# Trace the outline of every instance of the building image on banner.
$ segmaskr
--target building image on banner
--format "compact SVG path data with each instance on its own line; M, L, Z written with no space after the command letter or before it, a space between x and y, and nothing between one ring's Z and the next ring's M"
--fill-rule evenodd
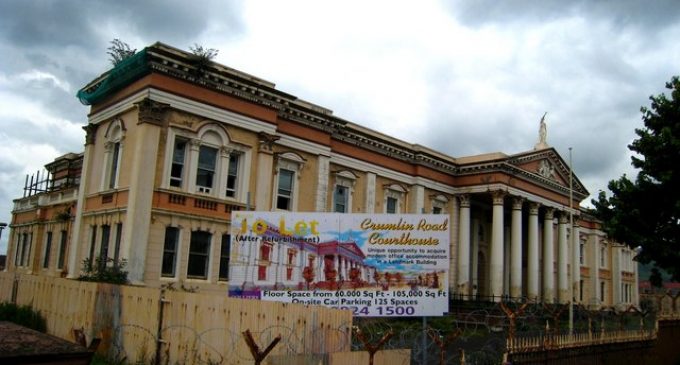
M235 212L231 235L231 278L229 295L236 297L320 305L351 309L356 315L371 316L412 315L441 315L447 311L448 297L449 223L445 215L344 214L324 213L256 212Z

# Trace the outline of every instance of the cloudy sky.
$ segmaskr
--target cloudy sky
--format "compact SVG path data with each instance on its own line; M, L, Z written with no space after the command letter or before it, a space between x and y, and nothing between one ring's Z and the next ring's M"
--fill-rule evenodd
M10 222L13 198L22 196L25 177L66 152L82 152L88 110L74 96L80 87L111 67L107 49L112 39L119 38L137 50L158 41L186 50L197 44L220 51L215 61L276 83L278 89L333 110L337 116L408 141L424 145L456 157L499 151L511 154L530 150L537 141L539 120L547 111L548 141L568 161L568 147L573 147L573 169L594 197L608 182L624 173L632 174L627 146L635 137L634 128L642 126L639 107L649 104L648 96L665 92L664 83L680 73L680 4L675 0L563 1L559 0L381 1L188 1L8 0L0 2L0 171L0 222ZM6 252L7 230L0 241L0 253Z

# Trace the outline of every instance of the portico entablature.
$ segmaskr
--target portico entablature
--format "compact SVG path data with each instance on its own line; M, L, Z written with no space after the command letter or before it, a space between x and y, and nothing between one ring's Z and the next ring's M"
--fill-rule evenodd
M488 194L494 191L504 191L510 196L522 198L529 202L537 203L544 207L553 208L559 211L569 212L570 208L563 204L529 192L502 184L486 184L484 185L480 185L469 187L455 189L455 195L470 194ZM574 215L578 216L580 213L577 208L572 208L571 210Z

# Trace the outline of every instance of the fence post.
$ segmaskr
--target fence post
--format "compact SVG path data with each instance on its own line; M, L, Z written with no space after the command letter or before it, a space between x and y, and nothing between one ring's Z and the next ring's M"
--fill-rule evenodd
M12 304L16 304L17 296L19 281L19 274L15 273L13 280L11 295L11 302Z
M158 323L157 330L157 335L155 357L154 361L155 365L161 365L161 356L162 352L161 345L166 342L162 338L163 325L164 311L164 303L170 302L165 299L165 289L161 289L160 293L159 304L159 311L157 323Z
M274 339L264 351L260 351L258 346L252 336L251 332L248 329L242 333L254 359L255 365L260 365L262 362L278 343L281 339L281 334L277 335Z
M381 349L382 347L394 334L393 330L389 330L375 345L371 344L359 328L355 327L354 329L356 334L359 339L363 344L365 349L369 352L369 365L373 365L374 361L374 357L375 353Z

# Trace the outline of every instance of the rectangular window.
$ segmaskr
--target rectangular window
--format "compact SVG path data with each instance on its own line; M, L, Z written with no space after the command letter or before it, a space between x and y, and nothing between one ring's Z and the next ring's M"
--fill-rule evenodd
M386 203L386 213L394 214L397 213L397 203L398 203L397 199L392 197L388 197Z
M114 255L113 259L115 263L118 263L120 254L120 248L122 236L122 223L117 223L116 226L116 237L114 247Z
M20 266L21 248L22 235L20 234L16 234L16 245L15 256L14 265L16 266Z
M258 280L262 281L267 280L267 274L272 246L268 244L264 244L260 246L260 264L258 268Z
M258 267L258 280L263 281L267 279L267 266L265 265L261 265L259 266Z
M177 187L181 187L183 179L183 170L185 162L186 151L187 141L180 138L176 138L173 151L172 163L171 167L170 180L170 186Z
M580 265L585 265L585 243L583 242L581 242L579 248L579 259Z
M61 232L59 251L59 253L57 263L57 268L59 269L63 269L65 260L65 256L67 243L68 234L67 231L63 230Z
M21 266L28 266L28 264L30 260L30 254L31 246L32 234L23 233L23 241L21 257Z
M584 284L584 280L580 280L579 285L579 301L583 301Z
M196 184L199 192L210 193L213 186L213 183L215 171L217 154L217 149L205 146L201 146L199 150L199 155L196 179Z
M116 187L117 174L119 162L120 144L119 142L113 144L113 148L112 152L111 161L109 181L108 188L112 189Z
M600 267L604 268L605 266L606 268L606 246L602 245L600 248Z
M276 208L283 210L290 210L291 206L293 187L293 182L294 172L289 170L284 169L280 169L279 173Z
M191 237L187 270L187 277L194 278L207 279L208 275L211 234L209 232L201 231L195 231L191 233Z
M101 240L100 252L99 255L101 259L106 260L107 260L108 256L109 247L110 233L110 225L102 225L101 228L102 235Z
M52 238L52 232L50 231L46 233L45 252L43 260L43 268L48 268L51 254Z
M98 226L95 225L91 226L91 245L90 247L88 260L90 265L94 265L94 259L96 244L96 237L97 227Z
M229 163L227 179L226 192L226 196L232 198L236 197L237 189L238 178L239 162L239 155L235 153L231 153L229 157Z
M228 234L223 234L222 237L220 253L219 275L218 280L229 280L229 271L230 249L230 243L231 236Z
M179 228L175 227L166 227L165 238L164 244L162 261L161 276L166 277L174 277L175 275L177 255L177 250L179 239Z
M432 214L441 214L442 210L442 208L440 207L433 207L432 210Z
M603 302L604 304L606 295L605 296L606 285L604 281L601 281L600 286L600 300L602 304Z
M287 258L286 278L287 282L292 280L293 272L293 268L294 264L295 264L297 251L293 249L288 249L287 254L288 260Z
M345 213L347 212L348 200L348 188L344 186L336 185L334 193L334 212Z

